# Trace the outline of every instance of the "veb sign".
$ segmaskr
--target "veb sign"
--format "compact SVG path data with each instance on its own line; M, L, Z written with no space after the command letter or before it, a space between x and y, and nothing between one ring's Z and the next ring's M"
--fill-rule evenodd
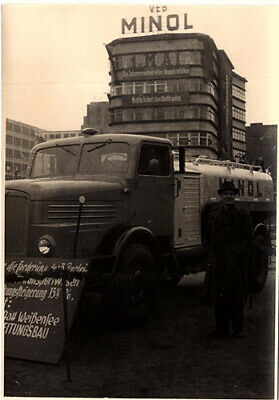
M135 34L140 33L148 33L166 31L174 32L180 29L184 29L185 30L194 28L193 26L188 24L188 18L186 12L181 16L177 15L179 14L158 15L155 17L151 16L147 17L134 17L129 21L122 17L122 34L131 33ZM150 7L151 12L164 12L168 9L166 6L159 7L151 6Z

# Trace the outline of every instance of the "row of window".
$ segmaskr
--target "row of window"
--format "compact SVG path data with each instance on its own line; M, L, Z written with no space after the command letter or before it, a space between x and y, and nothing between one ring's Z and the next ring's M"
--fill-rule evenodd
M204 146L217 148L217 138L212 133L208 132L179 132L177 133L169 133L165 136L171 140L174 146L180 146L178 145L189 146Z
M6 121L6 129L12 131L19 133L21 133L34 137L36 136L36 133L34 128L23 126L19 124L10 122L11 121Z
M245 157L246 153L245 151L239 150L237 149L233 149L233 156L235 160L235 161L239 161L239 157L241 159Z
M245 90L234 85L232 85L232 95L237 98L244 101L245 99Z
M30 149L37 143L33 140L30 141L26 139L20 138L7 134L6 137L6 143L9 144L14 145L20 147L22 147L26 149Z
M78 136L74 133L59 133L57 134L49 134L45 135L45 139L55 139L66 138Z
M113 65L116 70L133 68L133 69L149 67L162 67L167 65L172 66L198 65L202 65L202 51L198 50L183 50L181 51L170 51L135 54L119 55L112 58Z
M9 174L15 175L19 174L23 174L26 172L28 165L29 164L22 164L18 163L6 162L6 173Z
M233 127L232 132L233 139L238 140L244 142L246 142L246 132L240 129Z
M24 161L28 161L30 153L18 150L14 150L9 148L6 148L6 158L14 158L19 159Z
M209 106L197 105L192 105L190 106L176 106L154 107L144 107L121 109L116 109L111 112L111 122L114 123L118 122L141 121L175 120L194 119L205 119L217 123L217 117L214 109Z
M215 85L212 83L206 83L201 79L171 79L173 80L162 81L164 80L145 81L127 82L123 82L119 85L111 87L111 95L135 94L156 93L166 93L168 92L173 93L187 91L194 91L210 93L217 99L217 93Z
M245 111L241 109L234 106L232 108L232 114L233 118L237 119L241 121L245 122Z

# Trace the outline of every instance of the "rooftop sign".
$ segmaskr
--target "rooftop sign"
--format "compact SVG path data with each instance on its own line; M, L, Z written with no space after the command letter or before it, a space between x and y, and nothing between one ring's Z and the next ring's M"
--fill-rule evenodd
M134 17L128 21L124 18L122 18L122 34L132 34L168 32L175 32L173 31L192 29L194 25L188 25L188 17L186 12L181 16L177 14L167 14L159 15L158 13L162 12L165 13L167 10L167 6L149 6L151 13L157 13L157 16L156 17L152 15L147 17Z

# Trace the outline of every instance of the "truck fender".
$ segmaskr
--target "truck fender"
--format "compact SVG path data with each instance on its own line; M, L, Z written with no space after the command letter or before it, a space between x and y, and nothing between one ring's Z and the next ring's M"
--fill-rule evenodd
M267 278L268 274L270 250L271 250L271 241L268 229L263 223L260 223L255 226L253 234L253 272L251 276L251 288L252 292L260 292L264 288Z
M271 239L270 234L268 229L263 223L259 223L254 227L253 236L254 238L255 236L255 235L259 233L263 235L267 241L268 246L271 247Z
M256 235L259 234L260 234L265 238L266 242L266 251L267 251L269 255L273 255L273 252L271 238L268 228L262 223L258 223L254 228L253 235L253 239L255 239Z
M151 250L156 262L157 266L159 266L162 250L156 238L152 232L147 228L140 226L138 227L134 227L126 231L119 237L114 246L113 250L114 264L113 262L112 274L115 273L118 267L120 258L123 251L129 243L134 242L143 244L147 246Z

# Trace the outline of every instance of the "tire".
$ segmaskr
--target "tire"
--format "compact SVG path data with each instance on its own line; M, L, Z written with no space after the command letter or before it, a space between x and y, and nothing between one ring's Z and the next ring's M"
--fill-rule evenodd
M120 279L120 283L109 288L103 294L106 315L109 316L111 323L117 327L126 328L130 328L142 325L147 319L152 310L155 303L155 289L151 282L149 274L156 271L156 263L150 250L145 246L139 243L132 243L124 250L120 258L118 275L115 278L124 276L128 278L124 281Z
M253 249L254 247L253 259L254 257L253 264L253 271L252 288L253 292L260 292L264 288L267 278L268 274L269 260L268 249L267 251L268 245L267 240L265 236L261 233L256 233L254 238Z

